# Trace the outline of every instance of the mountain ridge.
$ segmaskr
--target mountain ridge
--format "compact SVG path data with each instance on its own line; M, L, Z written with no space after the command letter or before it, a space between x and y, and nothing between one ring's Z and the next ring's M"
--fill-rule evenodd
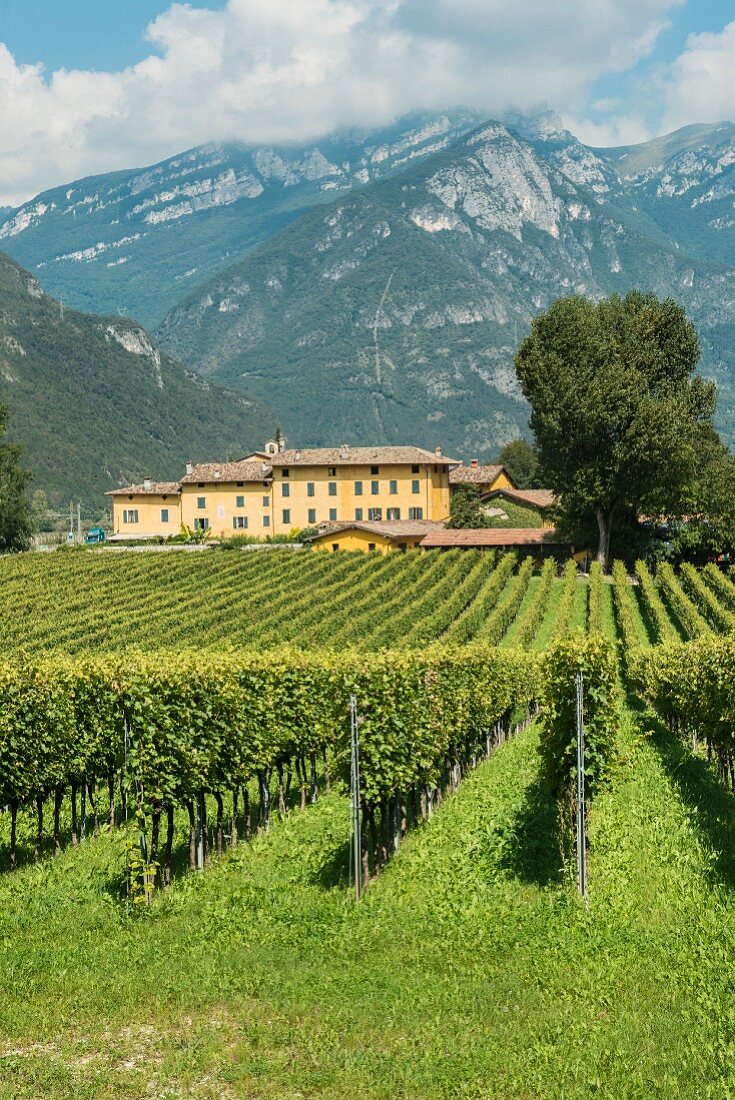
M274 238L185 298L157 330L163 345L209 377L269 398L303 445L326 443L329 430L352 440L367 423L380 443L410 436L419 445L432 446L437 437L464 457L493 455L499 445L527 430L527 409L514 382L513 353L535 314L561 294L578 293L596 297L637 286L682 299L703 330L703 369L716 377L729 401L720 425L731 432L732 380L711 342L729 340L735 311L735 271L680 252L635 193L610 191L615 170L578 143L526 141L502 123L491 121L391 178L373 183L327 207L308 211Z

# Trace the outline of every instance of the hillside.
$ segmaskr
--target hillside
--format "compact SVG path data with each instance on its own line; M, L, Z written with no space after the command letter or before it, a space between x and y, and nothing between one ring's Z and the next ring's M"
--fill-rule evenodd
M94 176L46 191L13 211L0 212L0 246L40 277L49 291L79 309L115 315L121 310L152 326L194 285L199 284L287 225L304 209L400 170L403 166L446 145L477 123L478 117L467 109L436 115L415 114L379 131L342 133L302 147L252 146L235 143L197 147L151 167Z
M519 395L512 364L514 350L534 315L559 296L575 292L595 297L636 286L682 300L699 328L703 345L703 369L721 384L720 427L733 439L733 381L735 366L729 346L735 330L735 271L685 254L621 184L613 166L562 133L528 139L498 123L490 123L388 179L306 213L248 257L196 291L171 312L157 332L164 347L214 380L245 388L276 406L289 436L308 446L343 437L354 442L410 439L427 448L439 442L462 456L493 454L498 445L526 430L527 408Z
M161 354L141 327L128 319L91 316L66 308L44 293L36 279L0 252L0 400L8 405L10 413L9 435L24 444L24 463L36 473L34 486L45 489L52 503L62 507L70 500L81 500L90 515L104 507L104 491L150 474L162 478L180 476L184 462L244 453L273 430L274 418L243 394L227 393Z

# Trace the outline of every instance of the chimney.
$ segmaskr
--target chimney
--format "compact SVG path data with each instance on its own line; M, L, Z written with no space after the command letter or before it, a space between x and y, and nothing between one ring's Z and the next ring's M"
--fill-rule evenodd
M300 461L301 457L301 451L300 449L295 451L295 457L296 461Z
M187 462L186 465L186 474L187 476L192 474L193 472L193 465L191 462Z
M435 450L435 454L437 457L441 457L442 453L442 448L440 447L436 447Z
M214 478L216 479L220 479L221 475L221 471L220 467L215 467L214 472Z
M470 463L471 468L472 467L478 467L479 463L477 458L473 458Z
M349 447L346 443L343 443L340 448L340 459L348 459L350 454Z
M143 486L145 491L150 491L152 486L152 482L150 477L146 477L143 482Z

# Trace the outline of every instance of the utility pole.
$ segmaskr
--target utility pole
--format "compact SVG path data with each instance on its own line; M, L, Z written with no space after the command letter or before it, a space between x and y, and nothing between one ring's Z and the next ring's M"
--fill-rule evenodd
M74 515L73 502L70 502L70 518L69 537L69 541L73 541L74 537Z
M82 541L81 518L81 505L79 501L77 504L77 539L80 545Z

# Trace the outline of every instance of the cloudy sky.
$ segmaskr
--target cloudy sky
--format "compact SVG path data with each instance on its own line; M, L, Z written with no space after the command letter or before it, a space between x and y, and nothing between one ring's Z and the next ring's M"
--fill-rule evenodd
M550 104L583 140L596 145L632 143L692 122L735 118L735 0L198 0L174 4L153 0L0 0L0 204L16 204L45 188L98 172L147 164L207 140L308 141L341 126L383 124L412 109L468 104L495 116L508 109L530 110Z

